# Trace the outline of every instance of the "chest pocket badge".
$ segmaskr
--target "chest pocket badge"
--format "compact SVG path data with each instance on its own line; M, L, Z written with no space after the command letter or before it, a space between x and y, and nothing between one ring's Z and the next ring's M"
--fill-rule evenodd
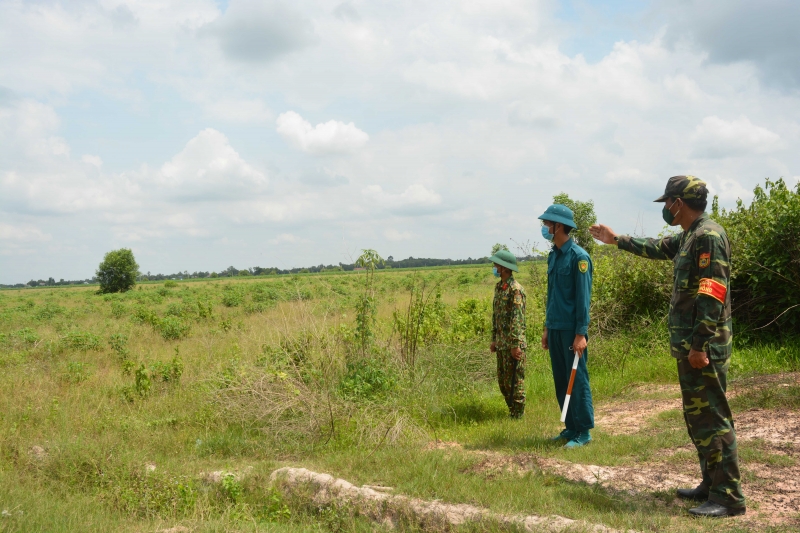
M578 262L578 268L581 273L585 273L588 271L588 267L589 265L587 260L582 260Z
M709 266L710 264L710 253L701 253L699 259L699 267L701 268L705 268Z

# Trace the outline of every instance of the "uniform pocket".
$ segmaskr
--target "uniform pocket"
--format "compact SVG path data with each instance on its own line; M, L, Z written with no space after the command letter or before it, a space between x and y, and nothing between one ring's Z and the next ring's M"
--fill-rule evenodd
M563 287L572 287L572 266L566 266L564 267L559 267L556 271L556 276L558 279L558 284Z

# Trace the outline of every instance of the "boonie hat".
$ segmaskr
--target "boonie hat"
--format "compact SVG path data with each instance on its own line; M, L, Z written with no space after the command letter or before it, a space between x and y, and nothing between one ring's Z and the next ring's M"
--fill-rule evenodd
M513 253L507 250L500 250L488 259L493 262L500 265L510 269L515 272L519 272L517 265L516 258Z
M538 217L541 220L543 220L560 223L573 228L577 228L577 227L574 221L574 215L571 209L564 205L560 204L553 204L546 209L545 213Z
M694 199L705 200L708 192L706 187L706 183L698 178L690 175L680 175L669 178L664 194L653 202L664 202L669 198L679 198L687 200Z

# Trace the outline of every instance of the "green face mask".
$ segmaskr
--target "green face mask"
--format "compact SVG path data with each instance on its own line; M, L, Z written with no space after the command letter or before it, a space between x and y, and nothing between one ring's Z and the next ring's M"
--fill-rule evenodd
M680 211L680 209L673 215L668 208L667 208L665 204L662 210L662 216L664 220L668 225L672 226L675 218Z

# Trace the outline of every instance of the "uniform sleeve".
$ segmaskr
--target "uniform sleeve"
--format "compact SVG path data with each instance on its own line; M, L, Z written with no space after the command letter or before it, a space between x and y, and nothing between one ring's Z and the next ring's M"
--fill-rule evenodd
M524 292L516 288L513 292L511 315L510 333L509 337L510 345L515 345L522 349L526 349L526 322L525 324L526 298Z
M618 241L618 248L642 257L658 260L670 260L675 257L679 249L682 233L677 235L663 237L659 239L649 238L636 238L626 235L619 236Z
M593 266L590 258L588 256L584 258L578 258L575 270L575 303L576 325L575 335L587 335L588 331L592 284Z
M709 343L715 336L717 332L717 326L724 311L727 293L729 289L730 273L730 263L725 243L722 237L714 231L699 237L696 246L696 259L699 270L699 281L698 292L695 302L695 321L693 329L692 349L703 352L707 352Z

